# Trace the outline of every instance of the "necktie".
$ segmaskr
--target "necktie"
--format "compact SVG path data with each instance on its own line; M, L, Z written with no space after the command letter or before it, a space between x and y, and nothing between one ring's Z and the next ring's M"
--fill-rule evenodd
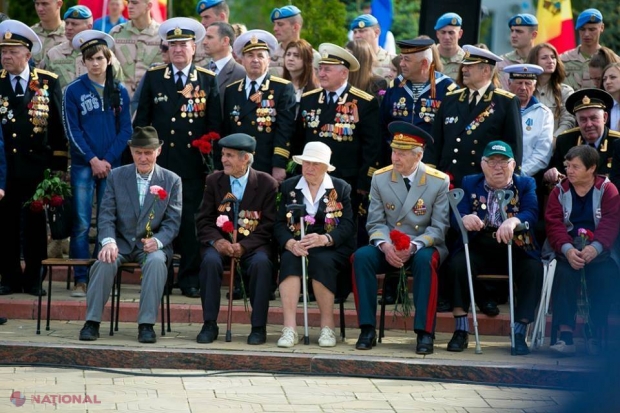
M336 92L330 92L328 93L327 104L329 105L326 105L330 108L332 107L336 99Z
M469 109L470 113L473 112L474 109L477 103L476 101L477 99L478 93L479 92L475 91L471 94L471 100L469 103Z
M243 195L241 185L238 179L234 179L232 183L232 190L233 194L236 198L240 200L241 199Z
M22 86L21 83L21 78L20 76L16 76L15 79L15 89L14 89L16 96L22 96L24 95L24 91Z
M210 70L217 74L217 66L213 60L211 59L210 63L209 64L209 70Z
M249 97L251 98L256 92L256 85L257 85L256 81L251 81L250 83L251 87Z
M184 86L183 81L183 73L182 71L178 71L177 73L177 77L176 86L177 90L179 91L183 90Z
M408 192L409 191L411 187L411 183L409 179L410 178L404 177L404 182L406 186Z

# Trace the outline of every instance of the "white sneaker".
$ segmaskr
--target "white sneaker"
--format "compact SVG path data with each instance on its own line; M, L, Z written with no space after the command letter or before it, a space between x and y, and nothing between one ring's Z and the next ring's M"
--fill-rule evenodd
M284 327L282 330L282 334L280 338L277 343L277 347L289 348L294 346L298 343L299 339L297 332L293 328L289 327Z
M332 347L336 346L336 337L334 331L330 328L326 326L321 329L320 338L319 336L318 343L320 347Z
M549 347L551 351L564 355L574 355L576 352L576 348L575 344L569 345L567 345L563 340L559 340L554 344Z

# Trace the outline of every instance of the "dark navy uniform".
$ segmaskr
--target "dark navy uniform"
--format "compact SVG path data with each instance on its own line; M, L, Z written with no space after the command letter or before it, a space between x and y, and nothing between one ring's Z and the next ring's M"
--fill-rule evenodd
M230 84L226 89L224 100L224 134L244 133L254 137L256 141L256 149L252 168L267 173L271 175L274 167L285 168L291 153L291 139L294 132L296 99L293 85L288 81L268 73L257 89L257 95L248 99L246 95L246 78Z
M564 158L567 152L574 146L582 145L588 143L581 137L581 131L579 127L575 127L564 132L557 137L555 149L550 164L550 168L555 167L559 173L566 175L566 171L564 165ZM620 132L611 130L607 127L605 127L602 138L597 148L600 158L597 173L600 174L609 175L612 169L612 163L614 156L614 143L620 136Z
M468 89L459 89L447 94L438 112L433 126L434 150L434 157L426 161L431 164L437 166L439 170L449 173L454 179L454 184L458 187L464 176L481 172L480 161L484 149L489 142L500 138L510 145L513 149L518 168L520 168L522 155L522 128L519 101L514 94L496 88L491 84L471 113L469 112L468 95Z
M301 139L300 146L312 141L319 141L328 145L332 151L332 163L336 168L330 175L346 180L352 187L353 194L358 189L369 192L372 175L378 169L381 150L381 140L379 118L379 104L375 97L348 84L336 103L329 107L326 103L326 91L321 88L310 91L302 95L299 111L297 139Z

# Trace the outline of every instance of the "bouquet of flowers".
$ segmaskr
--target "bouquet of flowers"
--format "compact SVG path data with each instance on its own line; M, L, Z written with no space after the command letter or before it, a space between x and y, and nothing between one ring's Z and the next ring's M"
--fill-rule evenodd
M233 222L230 221L228 215L220 215L216 220L216 226L229 235L231 242L233 241L233 234L235 230ZM236 260L236 268L233 270L231 267L231 276L234 276L234 270L238 273L240 281L240 286L244 303L245 312L249 311L247 296L243 279L243 277L240 265L240 260ZM232 291L229 293L232 294Z
M44 171L44 178L37 186L33 195L24 205L34 212L41 212L46 211L52 239L59 240L69 237L71 230L71 225L72 218L70 198L71 196L71 188L68 182L64 181L60 176L52 175L51 171L48 169Z
M405 267L404 264L400 269L400 271L394 315L399 313L406 317L411 317L412 304L409 296L407 278ZM409 250L411 241L409 236L395 229L390 232L390 239L392 243L397 251ZM397 309L400 302L402 306L401 310Z
M212 153L213 148L213 144L216 140L220 139L220 135L215 132L210 132L203 135L199 138L192 141L192 146L198 148L199 151L203 159L203 163L207 166L208 173L211 173L214 169Z
M152 185L149 190L151 194L155 196L157 199L162 200L166 199L167 195L168 195L166 191L160 186ZM155 204L153 207L149 214L149 218L146 227L146 233L145 237L150 238L154 235L151 227L151 223L155 216Z

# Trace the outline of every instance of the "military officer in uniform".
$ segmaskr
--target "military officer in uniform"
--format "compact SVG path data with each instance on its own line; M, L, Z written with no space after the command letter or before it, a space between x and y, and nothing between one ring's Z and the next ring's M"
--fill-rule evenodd
M153 0L139 0L128 4L128 14L130 21L117 26L111 29L109 34L114 38L115 44L114 52L121 65L124 84L131 99L141 79L152 64L158 61L160 49L160 39L158 35L159 23L150 17L150 9L157 6L157 2Z
M508 24L510 31L510 42L514 50L501 56L503 60L497 63L496 68L499 73L502 89L509 90L509 74L503 72L503 69L509 65L526 63L529 54L534 45L538 32L538 22L535 16L525 13L515 15L509 20Z
M549 165L550 169L544 173L544 181L551 183L555 183L566 175L564 164L565 155L572 146L585 145L593 146L598 152L600 157L597 173L607 175L611 173L614 154L614 144L620 136L619 132L609 129L606 125L609 116L608 112L614 105L613 97L606 92L596 88L580 89L569 96L566 103L567 109L576 117L578 126L559 135L556 141L556 146Z
M381 29L378 21L372 14L364 14L357 17L351 22L350 29L353 33L353 40L364 39L369 43L374 52L373 69L373 73L384 78L391 72L392 60L395 56L388 52L379 45L379 37L381 33Z
M404 266L410 268L413 278L413 302L415 309L413 330L417 333L416 354L432 354L434 350L434 338L437 298L437 269L448 253L444 240L449 226L448 179L447 175L428 166L421 161L425 145L432 143L432 137L423 130L407 122L395 121L388 126L392 135L392 165L379 170L373 175L367 225L371 243L357 250L352 260L354 273L354 289L357 293L356 304L361 332L355 348L359 350L370 350L376 343L377 273L396 271ZM395 229L409 238L405 248L397 248L390 233Z
M60 44L66 40L65 35L65 23L61 18L60 12L63 4L63 0L35 0L34 5L36 12L41 20L30 28L37 34L43 46L40 51L33 54L34 65L38 65L42 60L47 52L53 47Z
M466 54L462 64L463 80L466 87L447 94L435 118L432 135L435 141L434 158L427 161L428 164L437 165L438 169L448 173L455 186L460 186L461 179L467 175L481 172L479 161L481 154L487 143L501 136L513 149L518 169L521 165L522 151L522 132L519 100L514 94L495 87L491 82L495 64L502 59L489 51L466 44L463 48Z
M167 20L159 27L159 36L168 43L171 63L151 68L146 74L133 126L154 126L164 143L161 154L157 160L159 165L176 173L182 178L183 188L183 212L180 232L177 241L177 246L181 256L178 283L184 295L191 297L199 297L199 285L198 274L200 262L199 245L195 235L195 224L194 215L198 209L204 187L205 174L208 170L208 166L198 148L192 143L209 132L220 133L221 121L221 110L218 91L214 73L208 70L194 65L192 61L196 43L201 42L205 34L205 29L201 24L192 19L180 17Z
M464 50L460 47L458 43L463 34L462 25L462 19L457 13L446 13L439 17L434 27L439 44L438 49L443 67L443 73L451 78L456 80L458 76L459 68L461 62L465 54Z
M0 24L0 45L3 69L0 73L0 121L4 138L7 167L6 195L0 203L0 225L4 239L8 241L4 243L3 257L0 261L0 271L1 277L0 296L21 291L35 295L46 295L38 282L41 269L41 261L46 258L47 235L45 214L41 211L33 211L24 204L31 199L38 184L43 180L45 169L66 172L68 151L61 119L61 91L55 74L29 66L28 62L34 53L41 51L41 43L35 32L27 26L17 20L6 20ZM23 271L20 258L22 253L26 265Z
M264 30L250 30L239 36L233 44L234 53L241 58L242 64L246 70L246 77L227 86L225 93L223 116L225 120L224 125L224 134L245 133L256 138L256 151L252 168L272 175L280 183L286 178L286 166L291 154L291 146L295 125L295 92L292 83L279 77L268 74L270 55L276 48L277 41L274 36Z
M381 119L384 149L383 163L387 164L391 163L389 146L391 135L388 130L388 126L392 121L399 120L408 122L430 133L437 112L447 92L454 91L458 87L450 77L434 70L435 64L433 57L432 48L434 41L430 39L416 39L412 40L397 41L402 57L400 64L402 74L392 81L381 103ZM432 145L425 150L433 149Z
M278 41L278 45L271 56L270 69L270 73L280 77L283 75L284 61L284 55L287 45L292 41L299 40L303 21L300 10L293 5L289 5L279 8L273 9L270 18L273 24L273 31L274 35Z

